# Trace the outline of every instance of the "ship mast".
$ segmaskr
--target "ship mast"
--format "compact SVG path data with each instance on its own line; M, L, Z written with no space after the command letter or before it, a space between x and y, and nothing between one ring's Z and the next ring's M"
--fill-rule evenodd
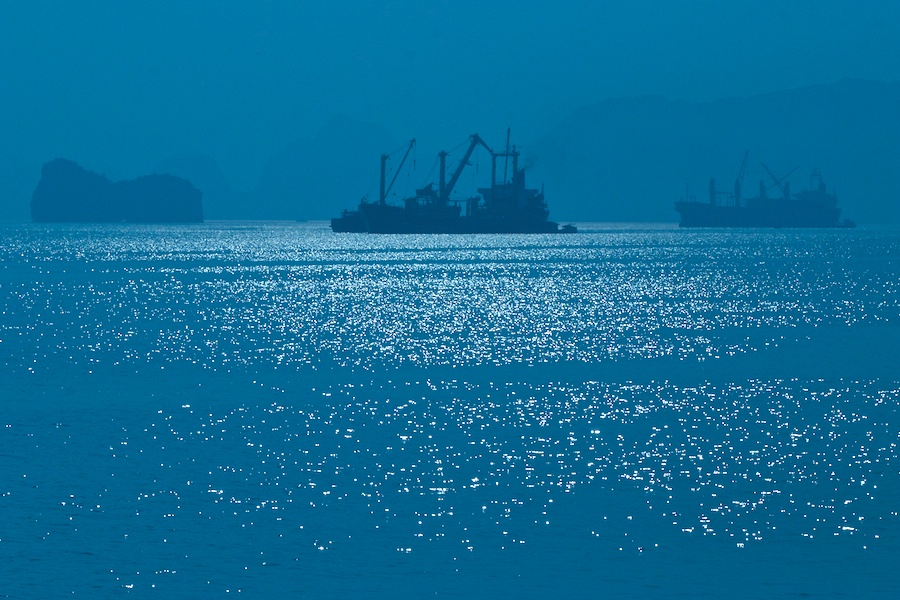
M735 181L734 188L734 201L736 207L740 207L742 198L742 188L749 152L748 150L745 152L739 173Z
M510 156L513 160L513 166L514 176L518 171L518 159L519 153L514 145L511 149L510 146L510 131L508 127L506 148L505 152L491 153L492 159L492 170L491 185L493 188L496 184L496 162L497 158L502 157L505 159L503 184L506 184L508 180L508 164Z
M504 167L504 178L503 183L507 183L508 169L508 163L510 148L510 129L509 127L507 132L506 149Z

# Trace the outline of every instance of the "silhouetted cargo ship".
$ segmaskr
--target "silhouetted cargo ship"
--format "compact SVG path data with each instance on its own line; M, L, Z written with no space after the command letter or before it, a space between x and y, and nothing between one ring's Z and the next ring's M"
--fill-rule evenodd
M437 189L433 183L416 191L415 195L405 199L401 205L389 204L387 197L415 143L412 139L390 183L386 185L386 165L389 155L382 155L379 197L375 202L364 197L355 210L344 210L341 216L331 219L331 229L336 232L380 233L574 233L577 229L571 225L562 226L549 220L549 213L542 190L526 188L524 170L518 167L519 152L507 142L507 149L503 152L494 152L476 133L469 138L469 145L458 166L447 181L446 162L447 152L440 152L440 177ZM450 196L472 154L479 145L488 150L492 160L491 187L478 189L479 194L462 202L451 200ZM512 178L498 181L497 160L512 161Z
M836 228L856 227L852 220L840 218L841 209L837 207L837 195L828 192L819 172L814 170L810 179L810 189L793 194L786 179L796 168L786 175L779 178L764 164L762 165L775 182L767 187L764 181L760 181L759 197L742 199L741 191L747 158L746 153L739 174L735 181L733 193L717 191L715 180L709 179L709 202L699 202L689 196L675 204L675 209L680 215L680 227L746 227L769 228ZM768 197L767 191L775 186L782 192L780 197Z

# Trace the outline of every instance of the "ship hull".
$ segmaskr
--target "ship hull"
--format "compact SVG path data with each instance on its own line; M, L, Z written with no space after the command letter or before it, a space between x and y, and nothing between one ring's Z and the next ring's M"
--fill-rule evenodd
M833 206L809 204L790 201L773 201L766 203L739 207L714 205L695 202L677 202L675 209L680 215L680 227L762 228L824 228L853 227L851 222L840 219L840 209Z
M519 233L523 234L538 233L571 233L577 230L571 226L560 227L558 223L551 221L530 221L495 218L484 218L461 216L440 218L414 217L404 213L403 209L391 206L381 207L363 207L356 211L349 211L331 220L331 227L334 232L341 233L406 234L454 234Z
M486 204L477 198L470 199L466 214L462 213L460 206L454 203L440 203L432 199L414 198L407 199L403 206L377 202L361 202L356 210L344 210L342 216L331 219L331 228L336 233L414 234L563 233L575 233L578 229L571 225L561 226L548 218L542 195L533 190L524 189L524 182L519 190L510 185L479 190L489 199ZM508 197L495 198L505 192Z
M852 221L840 218L841 211L835 193L829 193L818 169L810 175L810 188L794 194L790 193L790 182L784 181L785 177L777 178L765 164L763 165L782 193L781 197L768 197L764 182L760 181L760 196L743 199L740 192L747 154L735 185L735 193L729 194L718 191L715 181L711 178L709 202L702 203L686 197L675 204L675 209L680 215L680 227L758 228L839 228L856 227Z

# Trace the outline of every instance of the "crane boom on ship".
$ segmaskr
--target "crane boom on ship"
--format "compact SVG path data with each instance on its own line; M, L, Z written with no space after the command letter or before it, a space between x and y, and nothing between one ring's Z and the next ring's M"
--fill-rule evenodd
M386 174L386 163L390 156L389 154L381 154L381 164L380 183L379 200L380 204L385 204L387 195L388 195L404 165L406 160L416 143L416 139L411 139L405 153L389 185L385 188Z
M483 146L492 156L494 154L492 150L477 133L470 135L470 144L456 169L452 175L449 182L445 182L446 174L446 158L448 154L445 150L439 154L440 163L439 200L443 203L448 202L451 193L475 149L479 145Z
M782 182L800 167L798 166L791 170L782 177L777 177L771 169L763 162L760 163L768 174L774 181L773 185L768 188L769 189L774 186L777 186L782 193L785 199L790 199L791 194L790 189L790 182Z

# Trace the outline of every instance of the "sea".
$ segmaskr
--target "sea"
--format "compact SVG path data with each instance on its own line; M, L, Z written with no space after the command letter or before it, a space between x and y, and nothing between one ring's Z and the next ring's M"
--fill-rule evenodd
M825 230L684 230L670 224L582 223L575 235L335 235L324 222L210 222L198 225L0 225L0 598L757 598L898 598L900 582L900 229L885 227Z

